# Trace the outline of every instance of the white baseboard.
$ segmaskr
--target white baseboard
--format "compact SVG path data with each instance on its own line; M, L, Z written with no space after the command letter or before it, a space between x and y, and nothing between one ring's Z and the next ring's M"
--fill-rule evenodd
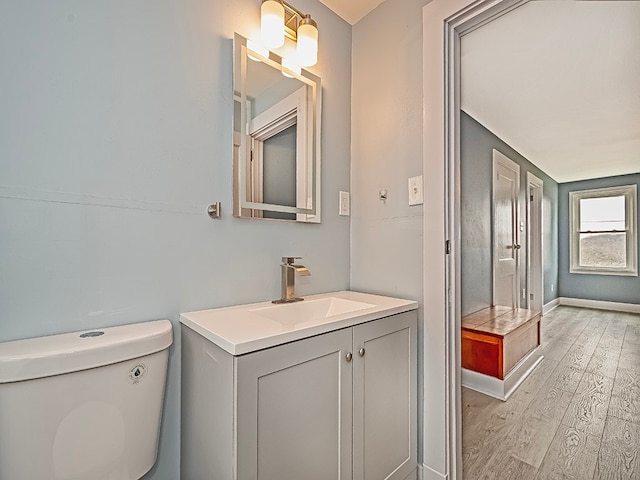
M565 297L558 297L559 304L563 305L595 309L610 310L614 311L634 313L640 313L640 304L637 304L614 302L593 300Z
M547 314L556 308L560 305L560 301L559 298L556 298L544 305L543 306L542 314L543 316Z
M544 358L540 353L540 347L538 347L522 359L503 380L463 368L461 374L461 383L463 387L466 387L501 400L506 401L519 386L532 372L536 367Z
M418 471L418 480L448 480L448 475L444 475L432 469L426 465L420 465Z

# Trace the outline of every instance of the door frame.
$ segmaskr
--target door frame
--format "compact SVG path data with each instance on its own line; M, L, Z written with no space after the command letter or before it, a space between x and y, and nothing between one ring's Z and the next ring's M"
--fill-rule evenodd
M528 309L538 310L542 313L542 308L544 304L544 280L543 257L543 210L542 206L543 202L543 189L544 181L528 171L526 175L526 181L527 185L526 194L526 238L527 246L526 250L527 260L526 270L527 280L527 298L526 305Z
M528 2L528 0L431 0L423 8L423 172L430 172L425 177L425 197L423 217L423 306L424 310L423 347L423 476L425 480L437 479L462 480L461 382L460 301L460 109L460 36Z

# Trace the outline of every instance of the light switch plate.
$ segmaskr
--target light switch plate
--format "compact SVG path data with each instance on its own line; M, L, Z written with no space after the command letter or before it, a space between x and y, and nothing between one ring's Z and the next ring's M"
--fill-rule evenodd
M350 216L350 196L349 192L339 191L339 215L346 216Z
M408 179L408 191L409 205L416 205L423 204L424 200L423 189L423 176L416 176Z

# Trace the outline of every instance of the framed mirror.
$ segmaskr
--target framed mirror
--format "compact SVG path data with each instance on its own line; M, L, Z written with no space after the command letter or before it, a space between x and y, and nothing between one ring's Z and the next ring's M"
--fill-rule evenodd
M320 78L303 69L298 73L283 67L281 57L274 53L253 46L251 42L236 33L234 40L234 125L233 132L234 180L234 216L241 218L260 218L320 223L320 146L321 82Z

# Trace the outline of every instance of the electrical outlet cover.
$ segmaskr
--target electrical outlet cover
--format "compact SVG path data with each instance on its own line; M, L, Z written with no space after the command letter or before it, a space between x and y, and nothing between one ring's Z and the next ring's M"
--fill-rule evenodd
M408 179L409 205L416 205L423 204L424 200L423 189L423 176L416 176Z
M350 216L350 196L349 192L339 191L339 215L346 216Z

